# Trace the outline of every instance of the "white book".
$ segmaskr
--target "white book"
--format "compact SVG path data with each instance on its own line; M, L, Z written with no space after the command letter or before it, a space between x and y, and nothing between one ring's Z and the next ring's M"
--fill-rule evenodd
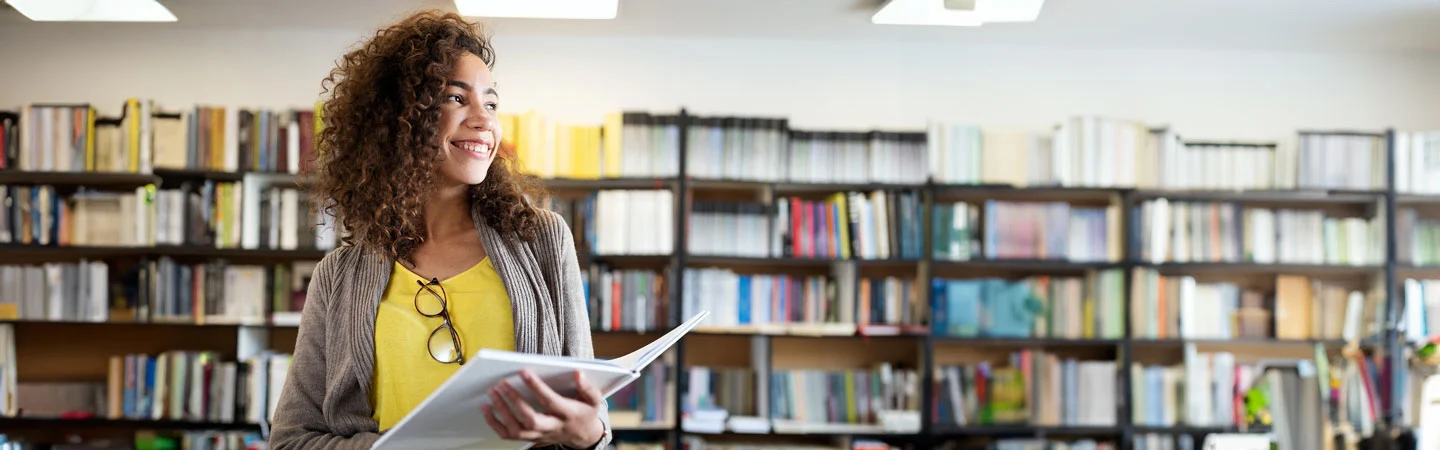
M525 449L531 447L531 442L503 440L488 426L476 426L486 423L482 408L490 403L488 391L499 383L507 383L514 387L527 402L539 410L536 396L518 376L520 370L529 370L544 381L560 395L572 397L578 393L570 373L578 370L607 397L638 379L647 366L677 342L707 316L709 312L701 312L657 340L623 357L609 360L589 359L481 349L465 365L373 444L372 449L446 448L489 449Z

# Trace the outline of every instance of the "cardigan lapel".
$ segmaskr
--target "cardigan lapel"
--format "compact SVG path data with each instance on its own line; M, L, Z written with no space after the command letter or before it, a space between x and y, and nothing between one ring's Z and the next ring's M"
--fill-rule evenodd
M349 294L339 298L349 307L348 321L355 327L355 338L351 339L352 367L361 390L367 399L371 396L371 387L375 366L375 350L374 337L376 316L379 304L389 281L393 264L389 258L381 253L357 248L358 260L353 262L356 271L349 286L341 286L340 289Z
M504 284L512 306L512 317L515 328L515 347L518 352L557 355L561 353L554 303L535 256L527 244L515 239L505 239L484 220L479 208L473 208L472 213L479 234L494 268Z

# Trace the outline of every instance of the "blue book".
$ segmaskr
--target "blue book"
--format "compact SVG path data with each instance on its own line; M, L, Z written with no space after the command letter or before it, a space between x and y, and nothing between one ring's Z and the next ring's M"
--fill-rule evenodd
M947 333L952 336L965 337L975 337L980 333L983 280L951 280L946 288L948 310L947 315L948 324Z
M946 280L939 278L932 279L931 307L932 317L931 330L930 331L932 335L942 335L946 334L949 326L948 321L947 307L948 301L946 288L948 284Z
M750 276L745 276L738 276L738 284L739 298L737 302L738 314L737 323L741 325L747 325L751 323L751 312L750 297L751 281Z
M1027 283L995 279L986 281L983 296L983 309L985 313L982 331L985 335L999 337L1030 337L1036 315L1040 312L1040 302L1032 293Z

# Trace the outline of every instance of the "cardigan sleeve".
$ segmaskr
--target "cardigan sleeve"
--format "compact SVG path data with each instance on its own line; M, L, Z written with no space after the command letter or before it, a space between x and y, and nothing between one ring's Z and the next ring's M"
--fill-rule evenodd
M546 241L559 246L553 254L558 255L559 279L559 300L561 311L565 315L564 322L565 349L569 356L593 359L594 355L584 284L580 271L574 238L566 222L558 214L544 209L543 213L549 215L552 220L547 234L551 235ZM608 401L602 399L599 412L599 418L603 425L603 434L601 439L592 449L602 449L607 448L612 439L612 431L608 414Z
M317 264L309 286L294 351L279 401L275 411L270 438L270 447L275 450L300 449L369 449L380 435L373 432L360 432L350 436L335 434L329 428L323 407L327 391L326 328L328 324L342 322L329 320L326 316L333 299L334 265L338 256L332 253ZM342 420L353 417L344 414L333 414Z

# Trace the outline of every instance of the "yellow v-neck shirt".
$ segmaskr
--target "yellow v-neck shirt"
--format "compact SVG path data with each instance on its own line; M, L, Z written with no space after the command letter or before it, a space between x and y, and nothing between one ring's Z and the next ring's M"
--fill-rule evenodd
M372 384L374 415L381 431L391 428L460 368L459 364L441 364L428 354L427 345L430 334L443 323L443 318L426 318L416 310L413 301L420 288L416 281L427 281L396 262L387 289L378 307L375 326L375 372ZM514 351L514 326L510 299L488 256L475 266L440 283L444 290L451 320L460 338L467 361L481 348Z

